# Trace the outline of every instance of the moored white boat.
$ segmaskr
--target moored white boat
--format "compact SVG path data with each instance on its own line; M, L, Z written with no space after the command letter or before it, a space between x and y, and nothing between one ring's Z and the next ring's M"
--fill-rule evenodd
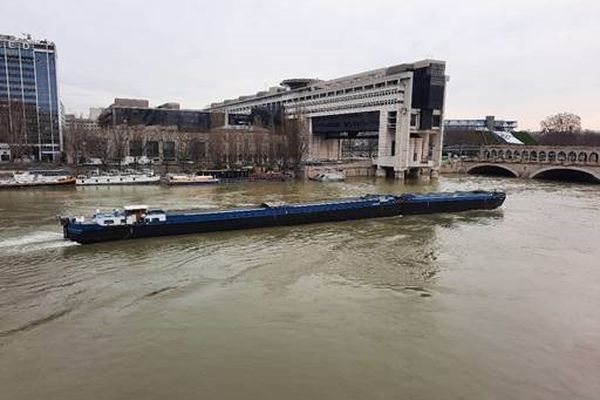
M139 171L125 171L123 172L117 171L99 174L98 173L85 176L78 176L76 180L76 185L83 186L108 185L121 185L144 184L155 184L160 182L160 176L155 175L153 171L137 172Z
M169 185L194 185L215 184L219 182L219 180L211 175L166 175L165 182Z
M28 171L19 171L4 173L2 178L0 178L0 188L22 188L44 186L49 186L72 185L76 182L75 178L66 170L30 170Z
M322 182L340 182L345 180L345 174L341 171L326 171L324 172L320 172L308 178L311 180Z

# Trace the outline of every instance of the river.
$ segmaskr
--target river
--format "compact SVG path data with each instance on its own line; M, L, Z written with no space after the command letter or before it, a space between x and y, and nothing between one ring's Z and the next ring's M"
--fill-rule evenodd
M599 399L600 388L600 186L488 177L450 176L428 185L405 185L383 180L357 179L341 183L245 183L203 187L164 187L158 186L37 189L0 192L0 399L349 399ZM501 210L448 215L418 216L126 241L84 246L63 241L55 214L92 214L96 208L113 208L136 202L171 209L230 207L270 201L299 201L374 193L497 188L505 190L509 196Z

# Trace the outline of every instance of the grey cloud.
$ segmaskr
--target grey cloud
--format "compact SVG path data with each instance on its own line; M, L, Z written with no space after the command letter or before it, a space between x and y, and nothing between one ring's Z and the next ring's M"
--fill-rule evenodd
M330 78L387 65L429 57L445 59L451 76L447 100L447 117L474 117L492 113L502 117L518 119L523 127L534 129L545 115L565 110L580 114L586 127L600 128L600 114L596 111L600 90L600 78L596 71L600 61L600 26L594 18L600 14L600 2L571 0L557 1L398 1L310 0L301 2L277 0L243 1L112 1L31 1L4 0L0 5L0 25L5 34L31 33L37 38L48 38L56 42L59 50L63 101L69 111L84 112L89 106L107 105L114 96L135 96L148 98L155 104L168 100L179 101L186 107L202 107L212 101L254 92L276 84L285 77L302 76Z

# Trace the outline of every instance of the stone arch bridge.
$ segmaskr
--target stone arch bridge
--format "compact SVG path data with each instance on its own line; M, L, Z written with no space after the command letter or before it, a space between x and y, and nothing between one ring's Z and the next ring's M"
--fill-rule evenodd
M549 146L497 145L482 146L478 156L463 160L452 167L453 172L476 174L490 174L539 179L577 180L581 181L600 182L600 147Z

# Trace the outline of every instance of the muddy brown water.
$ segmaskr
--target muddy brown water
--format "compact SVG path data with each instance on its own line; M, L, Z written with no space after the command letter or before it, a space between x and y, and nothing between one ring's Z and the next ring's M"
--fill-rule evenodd
M39 189L0 192L0 399L390 399L600 399L600 186L459 175L425 185L403 185L384 180L358 179L342 183L245 183L206 187L169 188L158 186ZM80 214L139 202L168 209L211 208L257 204L266 201L301 201L373 193L503 188L509 197L500 211L405 217L138 240L83 246L63 241L55 214Z

